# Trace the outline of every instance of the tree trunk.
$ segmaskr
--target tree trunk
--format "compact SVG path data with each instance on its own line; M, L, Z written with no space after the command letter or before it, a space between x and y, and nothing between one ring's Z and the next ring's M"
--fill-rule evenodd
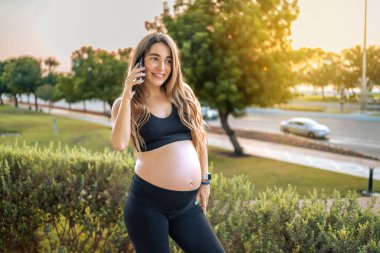
M71 111L71 103L68 103L69 110Z
M342 84L341 83L339 87L340 101L340 113L343 113L344 111L344 102L345 98L344 93L344 85Z
M2 94L0 94L0 105L2 105L3 107L4 103L2 98Z
M35 102L35 111L38 111L38 101L37 103L38 98L37 98L36 94L34 94Z
M86 111L86 104L84 99L83 102L83 110Z
M324 86L320 87L322 88L322 97L324 101L325 99L325 95Z
M28 109L31 110L32 109L30 103L30 93L27 93L27 97Z
M227 120L228 118L228 113L226 113L219 111L219 114L221 121L222 126L224 130L228 136L234 148L234 154L240 156L244 155L243 154L243 150L238 141L234 131L231 129L229 125Z
M367 85L366 83L367 90L367 94L371 93L373 88L373 82L371 82L371 79L367 78Z
M112 102L108 102L108 103L110 110L107 111L107 114L108 118L111 118L111 113L113 102L112 100Z
M17 94L13 94L14 98L15 107L18 108L18 103Z

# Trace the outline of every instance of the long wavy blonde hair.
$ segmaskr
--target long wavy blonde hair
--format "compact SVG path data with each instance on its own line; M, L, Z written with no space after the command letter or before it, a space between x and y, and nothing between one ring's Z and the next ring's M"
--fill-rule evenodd
M130 73L132 69L136 64L138 59L145 56L154 44L161 42L165 44L170 48L172 55L172 70L167 80L164 82L163 87L169 100L177 109L181 122L190 129L193 144L199 156L201 154L201 145L207 142L206 133L203 128L203 120L200 108L200 104L192 90L188 84L184 83L180 62L179 51L174 41L169 35L161 33L152 33L143 38L138 45L132 58L127 72ZM142 146L145 147L145 142L139 133L142 126L149 120L150 114L147 107L144 103L143 94L143 90L140 85L135 86L136 93L131 102L131 134L134 148L140 153L142 149Z

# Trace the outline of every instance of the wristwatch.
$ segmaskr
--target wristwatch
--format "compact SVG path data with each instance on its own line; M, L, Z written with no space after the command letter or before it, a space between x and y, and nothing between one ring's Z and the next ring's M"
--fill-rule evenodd
M208 174L203 174L202 176L202 180L212 181L211 180L211 173L206 173Z

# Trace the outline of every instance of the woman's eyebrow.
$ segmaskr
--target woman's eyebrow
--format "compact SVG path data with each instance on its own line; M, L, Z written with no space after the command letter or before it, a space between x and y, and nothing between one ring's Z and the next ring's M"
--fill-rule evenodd
M162 56L156 53L149 53L148 56L155 56L160 57ZM168 56L165 58L172 58L172 56Z

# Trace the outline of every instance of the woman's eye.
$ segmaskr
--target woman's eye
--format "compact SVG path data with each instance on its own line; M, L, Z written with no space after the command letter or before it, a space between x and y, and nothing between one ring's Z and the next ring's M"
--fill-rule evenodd
M158 60L158 58L157 57L153 57L150 59L154 62L157 62Z
M166 60L166 63L171 64L172 64L172 60Z

